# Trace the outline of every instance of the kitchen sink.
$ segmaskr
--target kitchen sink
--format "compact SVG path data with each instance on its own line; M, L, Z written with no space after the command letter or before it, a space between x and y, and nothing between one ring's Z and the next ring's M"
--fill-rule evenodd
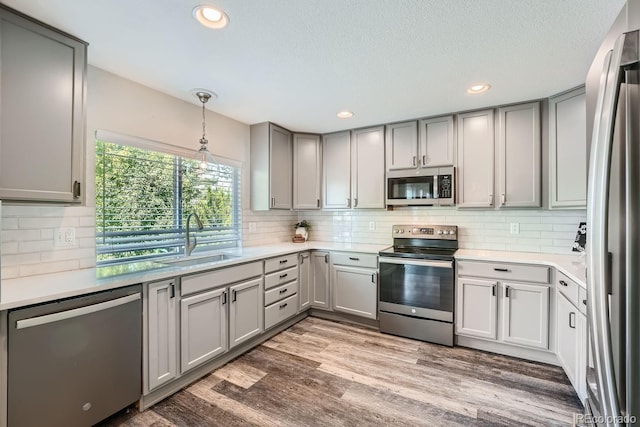
M187 258L183 257L175 259L162 260L158 260L155 262L167 265L180 266L192 266L211 263L226 261L239 258L239 256L222 253L223 254L219 254L203 257L191 257Z

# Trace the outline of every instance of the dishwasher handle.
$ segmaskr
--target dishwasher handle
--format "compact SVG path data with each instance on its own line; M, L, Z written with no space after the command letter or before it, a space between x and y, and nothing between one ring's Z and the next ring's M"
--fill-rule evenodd
M77 317L104 310L126 304L141 299L140 293L136 293L134 294L118 298L95 304L55 313L50 314L16 321L16 329L23 329L55 322L58 321Z

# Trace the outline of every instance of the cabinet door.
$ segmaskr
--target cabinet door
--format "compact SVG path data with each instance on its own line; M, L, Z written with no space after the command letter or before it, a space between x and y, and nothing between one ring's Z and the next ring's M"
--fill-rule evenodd
M384 127L381 126L373 128L356 130L352 132L351 151L351 168L352 184L353 208L385 208L385 196L384 192L385 186L384 159L385 154L384 147Z
M147 376L148 392L171 380L177 376L177 344L175 283L173 279L159 282L147 284L147 305L146 309L147 317Z
M372 319L377 319L377 272L372 269L365 269L356 267L340 266L334 266L332 275L333 291L333 310L349 313L354 315Z
M422 167L446 166L452 166L454 163L454 135L453 116L440 117L420 120L419 125L419 162Z
M576 382L575 386L577 393L584 405L587 394L586 376L587 358L587 323L586 316L583 314L578 312L576 315L576 326L577 340L576 342L577 348Z
M550 206L555 208L562 207L586 207L587 167L586 103L584 87L549 99L549 147L550 161L549 165L550 185Z
M413 121L409 122L399 123L387 125L386 150L386 162L387 170L409 169L418 167L418 155L417 122Z
M231 348L263 332L264 330L264 318L263 314L264 310L264 294L263 279L259 278L229 287L230 294L229 323L230 347Z
M312 279L311 272L312 274L310 252L304 252L299 255L299 274L298 278L299 288L298 292L299 298L299 311L303 311L311 306L311 289Z
M458 143L457 147L458 183L458 207L494 207L494 130L493 109L457 115L457 127Z
M500 108L498 110L499 122L498 141L499 163L498 171L499 181L499 207L539 207L541 203L541 147L539 102L530 103Z
M457 282L456 315L456 333L460 334L492 339L497 339L497 297L498 285L497 281L489 280L472 279L464 277L458 277Z
M311 295L312 297L311 306L317 308L330 309L330 298L329 269L329 252L315 251L311 253L312 273L312 284Z
M293 209L320 209L321 168L321 148L319 135L308 135L294 134L293 139Z
M226 351L227 347L226 301L227 299L226 288L222 288L180 299L180 310L181 372L183 373L210 360Z
M503 320L502 337L503 341L537 348L548 349L549 294L549 287L541 285L532 285L509 282L503 282Z
M292 138L291 133L277 126L270 124L270 165L269 170L271 206L272 209L292 209Z
M323 190L323 208L351 208L351 195L350 188L351 184L350 173L351 164L350 153L350 132L347 131L323 136L323 177L324 181Z
M557 294L557 315L556 319L557 325L557 355L569 379L575 388L577 376L578 358L578 341L577 320L578 310L569 302L565 296L558 292Z
M86 71L86 44L0 8L0 112L0 199L9 200L68 202L80 203L80 184L83 179L84 169Z

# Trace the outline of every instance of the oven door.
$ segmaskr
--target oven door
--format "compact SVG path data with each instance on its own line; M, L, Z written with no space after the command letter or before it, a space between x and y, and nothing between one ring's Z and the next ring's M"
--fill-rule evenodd
M380 302L379 307L380 311L395 313L449 322L453 322L454 292L454 276L453 261L419 260L394 257L381 257L379 261L380 275Z

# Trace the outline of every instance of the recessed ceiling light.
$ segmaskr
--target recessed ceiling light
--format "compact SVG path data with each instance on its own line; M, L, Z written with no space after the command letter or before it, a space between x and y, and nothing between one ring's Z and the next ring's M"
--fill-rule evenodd
M351 118L354 114L353 112L349 111L342 111L338 113L337 112L337 117L342 118Z
M467 92L471 94L477 94L482 93L487 91L492 87L488 84L476 84L478 85L473 85L468 88Z
M227 26L229 22L229 18L225 12L220 9L210 5L203 4L196 6L193 10L193 15L203 26L214 29L219 29L223 28Z

